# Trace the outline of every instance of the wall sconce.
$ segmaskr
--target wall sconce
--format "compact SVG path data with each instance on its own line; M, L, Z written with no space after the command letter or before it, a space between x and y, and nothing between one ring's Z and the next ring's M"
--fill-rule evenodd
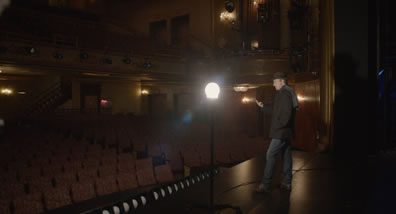
M141 92L142 95L148 95L149 93L149 91L145 89L144 88Z
M12 95L13 94L13 90L8 88L5 88L1 89L0 93L4 95Z
M247 97L243 97L242 102L242 103L246 104L253 101L253 99Z
M252 50L257 49L259 48L259 44L258 40L252 40L251 43L251 49L254 49Z
M235 15L234 13L230 13L225 11L221 13L220 16L220 20L223 21L235 21Z
M237 92L244 92L248 91L248 87L242 86L237 86L233 87L234 91Z

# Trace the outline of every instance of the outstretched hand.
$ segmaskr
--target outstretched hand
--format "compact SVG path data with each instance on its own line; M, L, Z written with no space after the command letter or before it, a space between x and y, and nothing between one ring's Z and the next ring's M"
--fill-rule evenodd
M258 106L262 108L263 107L263 103L259 101L257 99L255 100Z

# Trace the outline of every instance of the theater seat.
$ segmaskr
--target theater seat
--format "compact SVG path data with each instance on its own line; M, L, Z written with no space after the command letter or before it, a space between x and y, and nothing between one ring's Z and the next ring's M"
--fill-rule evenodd
M154 175L153 168L151 167L149 168L148 168L137 170L137 176L138 182L140 186L146 186L151 185L156 183L156 181Z
M45 190L47 190L53 188L52 180L51 178L43 177L39 177L34 179L28 183L29 194L42 192Z
M192 167L202 167L201 160L200 156L198 152L194 150L186 150L183 152L184 164L185 166Z
M93 198L97 197L96 196L93 183L89 182L83 182L79 183L76 183L71 185L71 187L72 199L74 203L87 200Z
M38 214L44 212L44 208L42 198L42 194L40 193L34 193L36 194L31 194L16 198L13 203L14 205L14 214Z
M154 169L156 177L158 182L163 183L171 182L174 181L174 177L171 169L169 165L167 164L165 165L160 165L155 167Z
M136 174L135 172L131 173L125 172L127 173L122 173L118 174L118 175L117 179L120 191L124 191L130 189L136 188L138 186Z
M11 214L11 209L10 211L11 204L9 200L7 199L0 199L0 213L5 214Z
M116 181L116 177L114 176L109 176L105 177L96 179L95 183L96 191L97 195L100 196L107 195L119 191L118 188Z
M58 187L44 192L44 199L47 210L52 210L61 207L71 204L70 189L66 187Z

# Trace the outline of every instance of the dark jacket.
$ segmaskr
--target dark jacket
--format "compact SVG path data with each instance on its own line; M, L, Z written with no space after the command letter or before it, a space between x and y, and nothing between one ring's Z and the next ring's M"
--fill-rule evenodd
M295 116L296 108L293 107L293 96L291 92L284 87L282 87L275 97L274 102L272 106L265 105L262 109L266 112L272 112L270 132L268 137L275 139L285 139L289 140L293 139L294 135L294 128Z

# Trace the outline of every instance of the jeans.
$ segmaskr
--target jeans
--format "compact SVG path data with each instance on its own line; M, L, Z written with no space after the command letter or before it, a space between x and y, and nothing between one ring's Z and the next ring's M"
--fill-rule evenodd
M291 184L292 174L292 164L291 149L290 142L287 140L276 139L272 139L266 155L266 164L264 172L264 175L261 182L264 186L269 187L270 187L272 178L273 170L276 162L276 158L278 153L282 152L283 164L283 183L286 184Z

